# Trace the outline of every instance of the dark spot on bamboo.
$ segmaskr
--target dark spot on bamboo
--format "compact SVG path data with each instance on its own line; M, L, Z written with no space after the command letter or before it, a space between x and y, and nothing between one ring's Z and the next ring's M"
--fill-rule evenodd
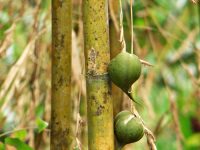
M61 34L61 38L60 45L63 49L64 45L65 34Z
M102 114L103 110L105 107L101 105L100 106L99 105L95 114L98 116Z
M64 135L68 135L69 133L69 128L67 128L63 131Z
M58 85L61 86L63 85L64 80L63 76L60 76L59 80L58 81Z
M109 87L110 87L107 94L110 96L112 95L110 88L111 90L111 82L109 80Z
M63 0L59 0L59 7L62 8L63 2Z
M56 55L56 59L59 59L57 60L61 59L61 56L60 55Z
M89 72L88 70L88 74L93 75L97 74L96 73L94 70L90 70Z
M90 51L89 58L92 62L93 63L95 63L96 55L96 53L94 48L93 47Z
M108 98L107 94L109 93L105 92L103 94L103 100L104 98L103 103L106 104L108 100Z
M91 98L93 100L95 100L95 96L92 95Z

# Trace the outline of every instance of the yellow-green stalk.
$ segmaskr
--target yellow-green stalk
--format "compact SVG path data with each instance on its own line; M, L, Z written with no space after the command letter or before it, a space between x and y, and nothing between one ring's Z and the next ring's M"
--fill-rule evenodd
M111 18L109 26L110 42L110 49L111 59L115 57L117 54L121 52L121 45L119 39L120 39L119 34L119 1L117 0L109 0L110 15L111 17L109 18ZM122 90L119 89L116 85L112 83L112 97L114 101L113 105L114 107L114 116L121 111L122 107L123 94Z
M114 143L113 120L113 103L111 97L111 93L110 82L107 71L107 68L110 61L109 39L108 20L108 0L83 0L83 11L84 33L84 41L86 68L87 95L88 125L88 150L114 150Z
M73 147L73 140L74 134L72 128L72 111L71 88L71 45L72 39L71 35L72 25L72 5L71 0L52 0L52 100L51 104L52 108L51 115L51 150L71 150Z

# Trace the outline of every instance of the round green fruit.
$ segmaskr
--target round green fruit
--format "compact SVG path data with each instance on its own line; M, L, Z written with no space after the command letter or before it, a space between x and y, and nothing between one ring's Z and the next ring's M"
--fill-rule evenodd
M128 93L128 91L131 87L134 82L140 77L141 71L141 63L139 59L136 55L125 52L121 52L114 58L113 58L108 66L108 72L111 79L113 83L117 85L120 88L126 93Z
M119 112L115 117L114 121L116 122L120 119L124 117L126 117L132 114L131 112L127 110L122 110L124 111Z
M144 129L141 120L133 115L134 114L123 114L125 115L121 115L116 118L115 119L114 128L116 137L118 141L121 145L125 145L131 143L139 141L143 136L144 134Z

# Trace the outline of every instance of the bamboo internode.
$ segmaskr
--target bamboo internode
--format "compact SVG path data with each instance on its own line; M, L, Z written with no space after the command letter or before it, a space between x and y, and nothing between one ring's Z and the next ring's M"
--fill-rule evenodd
M62 1L58 0L52 0L52 97L51 126L51 150L71 150L74 136L72 128L72 111L71 88L71 51L72 43L71 45L72 39L71 35L72 27L72 5L71 0L66 0Z

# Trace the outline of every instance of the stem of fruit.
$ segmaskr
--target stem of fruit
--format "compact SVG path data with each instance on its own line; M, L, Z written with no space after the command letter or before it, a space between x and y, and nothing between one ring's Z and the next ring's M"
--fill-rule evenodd
M123 23L123 13L121 0L119 0L120 8L120 42L122 46L122 52L126 52L126 45L124 37Z
M127 94L131 101L134 102L140 105L142 105L135 100L134 100L133 96L131 95L131 92L128 91L128 92L125 93ZM132 106L131 107L134 107L133 104L131 103ZM131 110L131 111L133 111ZM132 108L131 108L132 109Z
M141 120L144 130L145 135L147 139L147 143L149 147L150 150L157 150L157 148L155 142L156 140L151 130L146 127L144 121L143 120L137 111L138 110L135 110L134 115L136 115L136 117L137 117Z
M120 143L117 141L117 145L116 150L122 150L122 149L124 145Z
M133 17L132 6L133 2L134 1L130 0L130 9L131 23L131 54L133 54Z

